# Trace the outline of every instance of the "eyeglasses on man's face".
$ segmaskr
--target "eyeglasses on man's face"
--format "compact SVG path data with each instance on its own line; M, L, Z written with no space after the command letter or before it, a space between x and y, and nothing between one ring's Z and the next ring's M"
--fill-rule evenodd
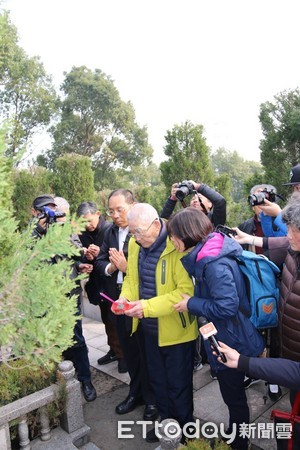
M124 207L119 207L114 210L112 209L108 209L106 212L107 215L111 217L117 215L119 215L126 211L127 211L128 208Z
M136 228L136 229L130 231L133 236L139 238L143 237L150 229L153 224L159 218L157 218L153 220L147 229L144 230L140 228Z

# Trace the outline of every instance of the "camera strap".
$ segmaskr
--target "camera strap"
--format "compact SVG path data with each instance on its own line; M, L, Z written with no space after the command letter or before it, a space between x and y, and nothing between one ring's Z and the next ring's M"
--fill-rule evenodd
M202 209L206 216L208 213L208 212L204 204L203 203L201 198L198 194L197 192L197 194L198 200L200 204Z

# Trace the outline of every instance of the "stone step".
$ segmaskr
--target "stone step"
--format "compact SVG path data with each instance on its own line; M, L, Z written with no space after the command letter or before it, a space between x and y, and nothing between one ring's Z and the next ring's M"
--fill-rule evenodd
M81 447L79 447L79 450L100 450L99 447L97 447L94 443L90 442L86 444Z
M89 427L85 426L75 432L69 434L59 427L51 430L51 438L47 441L43 441L39 438L35 439L30 443L31 447L31 450L91 450L100 450L95 444L86 442L88 438L87 434L89 431ZM74 442L78 445L76 447L73 442Z

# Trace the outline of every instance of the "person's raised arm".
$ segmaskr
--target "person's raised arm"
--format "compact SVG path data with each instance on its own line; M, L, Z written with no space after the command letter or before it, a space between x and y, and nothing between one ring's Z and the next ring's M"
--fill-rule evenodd
M238 233L234 236L232 236L234 239L242 245L242 244L246 244L258 247L263 247L263 239L262 237L250 235L241 231L239 228L235 227L232 228Z
M168 198L165 203L162 211L160 215L161 218L165 219L169 219L173 212L175 208L177 201L176 192L178 188L178 183L174 183L172 186L171 190L171 194Z

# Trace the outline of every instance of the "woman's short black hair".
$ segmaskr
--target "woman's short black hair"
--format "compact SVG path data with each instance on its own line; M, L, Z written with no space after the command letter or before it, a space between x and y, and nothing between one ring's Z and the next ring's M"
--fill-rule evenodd
M213 230L213 226L211 222L208 218L199 208L188 207L179 211L172 216L167 223L167 228L169 236L174 236L182 240L184 244L186 249L190 248L194 246L199 242L203 242L206 238Z

